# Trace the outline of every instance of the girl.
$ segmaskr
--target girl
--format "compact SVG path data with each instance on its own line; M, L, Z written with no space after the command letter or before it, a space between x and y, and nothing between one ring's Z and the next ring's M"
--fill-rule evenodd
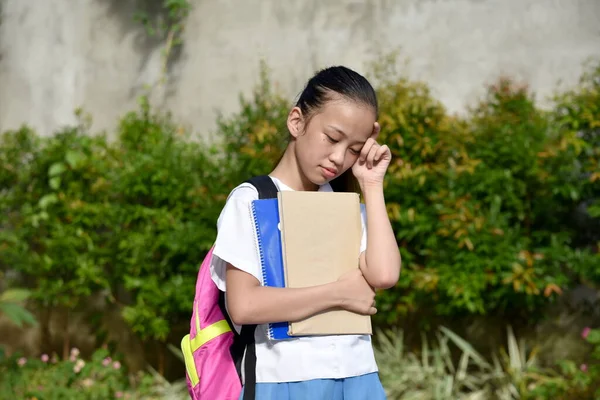
M279 190L332 191L332 184L349 188L352 181L359 183L366 205L362 210L363 234L359 269L342 277L335 283L300 289L261 287L259 256L255 249L250 204L259 197L256 188L244 183L232 191L218 220L218 232L213 253L212 278L219 289L226 292L227 310L236 329L241 325L258 324L255 332L256 372L256 400L308 399L313 400L369 400L386 399L379 378L370 336L353 335L349 336L304 337L281 341L269 341L264 324L282 321L297 321L336 306L369 316L375 313L375 290L393 287L399 278L401 260L397 244L386 211L383 189L384 176L391 159L391 153L387 146L380 146L376 141L380 128L377 122L378 107L375 91L363 76L345 67L330 67L319 72L309 80L296 105L289 113L287 121L290 140L282 158L270 175Z

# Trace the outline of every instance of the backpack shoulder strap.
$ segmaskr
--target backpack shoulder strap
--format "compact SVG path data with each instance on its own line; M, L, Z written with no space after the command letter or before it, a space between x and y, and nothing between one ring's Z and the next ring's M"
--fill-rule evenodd
M239 349L243 355L243 348L245 348L244 371L244 391L243 400L254 400L256 387L256 364L255 333L256 325L242 325L240 334L241 344ZM257 190L259 195L259 199L266 199L277 198L278 189L271 178L266 175L262 175L251 178L247 182L253 185Z
M277 197L278 189L272 179L267 175L260 175L262 176L257 176L250 179L247 182L255 186L259 194L259 199L268 199Z

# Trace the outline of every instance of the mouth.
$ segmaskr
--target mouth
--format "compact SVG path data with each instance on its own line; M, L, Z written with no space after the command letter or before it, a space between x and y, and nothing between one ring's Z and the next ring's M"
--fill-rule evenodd
M335 169L328 168L324 167L321 167L322 172L325 177L329 179L333 178L337 175L338 171Z

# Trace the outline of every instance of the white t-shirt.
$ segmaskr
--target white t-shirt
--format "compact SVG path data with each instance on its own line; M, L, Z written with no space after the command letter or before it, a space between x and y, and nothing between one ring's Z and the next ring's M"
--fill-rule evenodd
M256 367L256 381L260 383L272 382L292 382L316 379L338 379L376 372L377 368L370 336L352 335L313 337L301 337L282 341L268 339L266 325L258 325L255 332L257 362ZM251 214L251 201L258 199L258 191L251 185L245 182L232 191L218 219L218 231L213 253L211 268L211 277L220 290L226 291L225 271L227 262L261 280L259 256L255 244ZM366 249L366 219L365 208L361 206L363 229L361 252ZM279 190L293 190L277 179L272 178ZM331 185L327 184L320 187L319 191L332 191ZM236 326L238 333L241 327Z

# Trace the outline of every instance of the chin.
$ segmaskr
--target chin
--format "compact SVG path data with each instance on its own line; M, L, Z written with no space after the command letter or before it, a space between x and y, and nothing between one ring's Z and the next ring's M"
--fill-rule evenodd
M317 175L311 177L307 176L308 180L315 185L320 187L321 186L330 182L331 180L328 179L319 174L315 174Z
M328 183L330 181L328 181L323 178L319 179L317 179L315 180L312 179L309 181L318 187L319 187Z
M331 177L324 176L322 172L321 171L320 167L316 167L316 168L309 170L311 174L306 173L304 176L307 181L319 187L328 183L337 178L338 176L330 178Z

